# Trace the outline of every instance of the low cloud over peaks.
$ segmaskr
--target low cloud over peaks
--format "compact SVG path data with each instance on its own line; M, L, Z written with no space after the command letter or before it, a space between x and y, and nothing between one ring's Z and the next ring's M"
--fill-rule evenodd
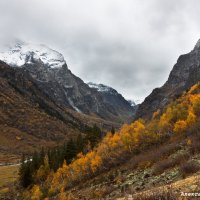
M24 40L39 43L43 43L63 53L71 71L82 78L85 82L90 81L102 83L109 85L115 88L127 98L143 100L152 90L153 88L161 86L166 80L179 55L190 51L200 37L200 0L194 0L189 1L185 0L129 0L125 1L121 0L103 0L99 1L89 0L81 1L83 0L20 0L16 1L10 0L0 0L0 24L1 34L11 37L19 37Z

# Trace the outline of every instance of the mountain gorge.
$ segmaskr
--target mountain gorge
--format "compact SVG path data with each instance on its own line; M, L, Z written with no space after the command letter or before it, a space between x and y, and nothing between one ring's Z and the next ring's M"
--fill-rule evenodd
M65 162L54 172L51 171L47 160L32 174L33 179L31 189L27 188L21 194L23 198L35 197L39 195L40 199L48 198L53 200L65 198L72 199L116 199L120 200L129 199L177 199L184 188L186 192L194 192L200 187L200 144L199 146L200 136L199 132L200 112L200 87L199 67L200 60L198 42L193 51L188 54L179 57L177 63L172 70L168 80L163 87L154 90L139 107L136 113L136 117L140 119L134 121L130 124L124 124L120 130L108 132L94 148L85 153L81 152L70 162ZM102 93L104 101L120 104L112 99L112 96L120 96L115 90L106 86L92 83L88 83L92 91Z
M60 147L51 151L41 152L33 155L31 161L27 155L22 162L19 172L20 180L18 184L23 189L13 188L12 195L20 199L86 199L90 200L103 199L107 200L144 199L165 199L174 200L178 198L183 189L187 192L194 192L200 187L200 136L199 132L200 110L200 40L190 53L180 56L172 70L167 81L161 88L157 88L137 107L133 102L125 100L115 89L105 85L90 82L86 84L79 78L72 74L62 56L58 52L53 53L55 57L49 62L46 56L52 54L52 50L48 53L36 50L24 54L21 45L9 53L0 55L4 62L0 62L0 108L1 144L1 151L4 155L15 156L14 152L19 153L37 148L40 144L50 148L63 144L64 140L85 134L85 130L92 125L96 124L108 132L100 136L98 142L94 141L93 147L90 142L86 144L87 149L76 149L76 153L70 159L66 159L73 149L73 145ZM10 63L8 54L13 56L13 52L19 54L16 58L22 58L23 62L12 58ZM119 124L124 121L128 121L131 117L137 119L129 124L125 123L119 128ZM93 136L100 130L95 125ZM3 63L6 62L12 66Z

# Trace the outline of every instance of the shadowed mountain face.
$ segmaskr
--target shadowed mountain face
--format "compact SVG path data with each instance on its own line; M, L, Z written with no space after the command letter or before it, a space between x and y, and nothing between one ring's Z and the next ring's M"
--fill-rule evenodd
M67 107L66 104L57 101L50 95L43 89L50 87L49 91L55 84L51 83L47 84L33 78L25 68L11 67L0 61L0 162L13 161L13 157L17 159L22 152L27 154L43 147L51 147L62 144L62 143L70 138L76 138L81 133L85 133L86 127L96 124L100 127L102 131L106 131L110 130L112 126L119 127L118 123L106 121L96 117L82 114L75 111ZM60 87L58 83L56 87Z
M157 111L159 109L163 109L165 105L182 94L185 90L187 90L193 85L200 81L200 40L199 40L196 45L194 49L189 53L184 55L182 55L179 57L177 62L170 73L169 77L167 81L161 88L157 88L153 90L151 94L147 97L145 99L143 103L139 105L135 118L144 118L148 119L151 118L153 112Z
M72 109L80 113L88 114L94 116L98 116L104 119L111 120L118 122L123 122L128 120L132 115L134 110L128 102L122 96L118 95L109 95L108 92L106 94L92 88L91 88L86 84L79 78L74 75L68 68L63 56L59 53L43 45L33 45L22 43L17 43L13 47L2 53L0 53L0 59L14 67L21 68L28 72L34 80L37 80L37 84L40 89L52 100L61 106Z
M12 154L20 156L20 153L29 153L35 149L41 148L43 146L47 147L54 146L62 142L71 137L75 136L81 132L83 125L73 114L59 106L54 102L48 98L48 96L43 93L38 86L36 81L23 69L15 68L10 67L4 63L0 62L0 163L3 158L10 159Z

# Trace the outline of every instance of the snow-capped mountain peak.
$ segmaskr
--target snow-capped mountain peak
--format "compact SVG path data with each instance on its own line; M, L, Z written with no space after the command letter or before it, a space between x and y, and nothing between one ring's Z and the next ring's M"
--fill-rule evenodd
M107 86L103 84L97 84L92 82L88 82L90 83L87 83L90 88L94 88L95 89L99 92L110 93L116 95L119 93L114 89L111 87Z
M64 59L63 55L56 51L51 49L48 47L44 45L38 44L34 44L26 43L19 41L15 42L15 43L8 46L3 50L1 50L0 55L0 60L1 60L10 65L16 67L21 67L26 64L31 64L33 60L36 61L40 60L41 62L51 68L56 68L61 67L66 63Z

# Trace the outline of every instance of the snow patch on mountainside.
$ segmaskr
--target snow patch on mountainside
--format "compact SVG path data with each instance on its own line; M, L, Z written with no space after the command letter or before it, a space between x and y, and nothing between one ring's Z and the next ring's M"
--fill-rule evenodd
M128 100L129 104L133 107L137 105L136 104L133 100Z
M17 43L7 46L7 48L0 52L0 60L1 60L10 65L14 67L21 67L26 64L30 64L34 61L40 61L44 64L51 68L56 68L61 67L66 63L64 59L63 55L56 51L51 49L48 47L44 45L32 44L21 42L17 42Z

